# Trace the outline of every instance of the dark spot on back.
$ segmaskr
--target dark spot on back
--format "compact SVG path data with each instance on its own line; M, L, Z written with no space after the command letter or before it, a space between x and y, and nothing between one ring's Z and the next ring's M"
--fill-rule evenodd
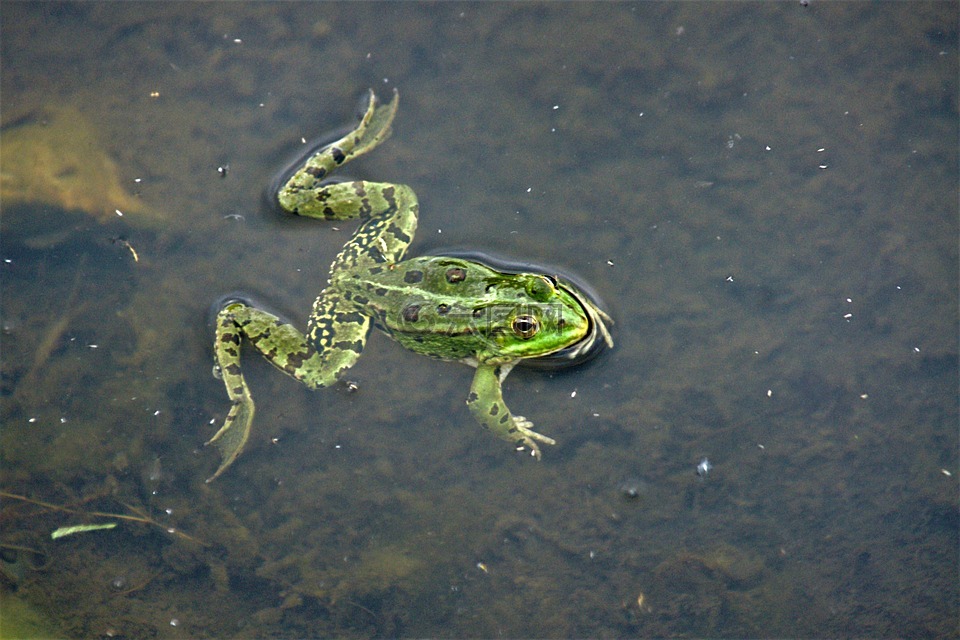
M420 305L416 304L411 304L403 308L401 314L403 319L408 322L415 322L419 320L419 315Z

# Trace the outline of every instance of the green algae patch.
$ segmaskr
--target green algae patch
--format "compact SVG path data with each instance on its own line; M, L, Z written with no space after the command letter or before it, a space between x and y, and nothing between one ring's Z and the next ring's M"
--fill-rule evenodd
M64 635L38 610L25 600L12 593L0 591L0 610L2 610L2 625L0 625L0 640L35 638L56 638Z
M76 107L64 106L39 109L2 127L3 166L0 175L0 195L5 207L17 204L45 204L67 211L81 211L103 223L122 216L133 224L152 222L162 217L144 202L129 192L123 185L120 169L103 144L101 133Z

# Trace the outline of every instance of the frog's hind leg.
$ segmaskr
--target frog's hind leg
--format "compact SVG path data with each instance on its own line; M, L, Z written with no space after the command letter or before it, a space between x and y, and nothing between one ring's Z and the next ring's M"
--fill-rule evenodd
M335 259L331 267L331 274L366 266L377 272L383 268L378 265L389 265L400 261L413 238L417 227L418 213L417 199L412 189L404 185L359 181L329 185L331 200L335 200L334 208L338 216L346 218L360 217L363 221L352 237Z
M356 127L339 139L327 145L308 158L303 165L288 180L277 193L278 204L286 211L300 215L322 218L339 218L343 216L332 216L327 212L324 200L317 198L317 194L324 190L324 182L332 172L345 163L375 148L389 137L398 104L398 93L394 91L393 99L387 105L380 105L375 95L371 89L367 109Z
M361 225L333 263L332 272L358 267L374 267L382 263L394 263L401 260L416 231L418 212L417 198L412 189L405 185L364 181L329 182L328 177L336 168L373 149L387 138L397 109L398 98L396 92L390 103L380 106L371 91L369 107L355 129L311 156L299 170L295 172L277 194L278 204L287 211L298 215L329 220L361 219Z
M342 372L354 364L359 356L370 325L370 319L350 312L336 296L321 294L315 305L315 314L319 310L330 323L319 321L312 323L309 339L293 326L272 314L237 300L224 305L217 317L214 374L222 378L232 405L222 427L206 444L215 444L221 455L221 464L207 482L212 481L224 472L240 454L249 436L255 412L255 405L240 367L240 344L244 337L273 365L313 389L332 385Z

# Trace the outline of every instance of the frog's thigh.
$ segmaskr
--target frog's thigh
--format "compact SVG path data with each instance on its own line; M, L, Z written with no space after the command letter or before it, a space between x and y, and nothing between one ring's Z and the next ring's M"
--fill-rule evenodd
M304 382L310 386L328 386L357 361L361 354L370 331L372 321L369 317L343 298L342 294L334 290L325 290L315 301L308 326L307 343L315 355L303 363L300 370Z
M352 237L334 261L332 271L397 262L401 260L416 231L419 207L415 193L407 185L362 181L324 185L316 194L316 208L311 214L300 210L300 215L337 220L360 218L362 222Z
M312 388L324 387L333 384L343 370L354 364L362 349L363 341L356 338L359 333L365 336L369 326L369 319L358 319L351 315L350 322L337 322L332 328L333 333L343 328L344 334L336 339L317 342L301 333L297 328L266 311L240 303L236 303L221 310L217 339L217 358L229 394L231 387L230 380L233 375L239 376L239 337L245 337L261 354L266 360L285 373ZM319 305L325 298L322 294L317 303L325 312L337 313L337 305ZM231 332L229 320L236 329ZM323 346L321 350L314 349L314 345Z

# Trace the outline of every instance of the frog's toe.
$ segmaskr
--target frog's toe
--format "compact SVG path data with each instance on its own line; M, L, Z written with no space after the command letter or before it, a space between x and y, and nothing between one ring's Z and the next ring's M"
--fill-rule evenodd
M542 457L536 441L542 442L546 444L555 445L556 441L553 439L538 433L532 430L533 423L522 416L513 416L515 430L519 433L519 437L516 442L519 447L524 447L529 448L532 456L538 459Z
M548 444L555 445L556 441L549 437L538 433L532 430L533 423L522 416L514 416L514 425L516 430L528 438L533 439Z

